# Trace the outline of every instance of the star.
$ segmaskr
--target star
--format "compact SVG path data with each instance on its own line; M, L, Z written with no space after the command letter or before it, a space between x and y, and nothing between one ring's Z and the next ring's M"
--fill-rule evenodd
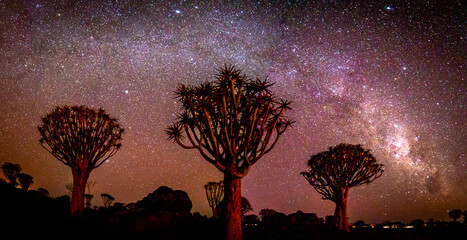
M193 150L186 150L167 140L164 129L175 120L181 106L173 97L179 83L196 86L214 77L225 64L232 64L249 78L267 79L274 84L271 89L279 98L293 102L289 117L297 122L253 168L242 181L242 194L249 199L256 215L262 208L271 208L287 214L298 211L314 212L321 217L333 214L333 206L322 199L299 173L306 169L306 162L311 156L339 143L363 144L385 167L383 177L368 185L354 190L352 197L360 204L349 204L350 222L361 220L377 223L391 219L402 221L431 218L446 219L445 207L467 209L465 191L466 102L465 59L464 8L460 1L450 4L434 1L416 3L389 1L383 3L340 1L257 1L253 4L205 1L154 1L147 5L144 0L129 4L124 1L81 1L74 5L66 1L36 1L30 6L6 1L0 9L0 115L0 163L8 161L20 164L24 170L35 178L33 188L47 188L52 196L66 195L65 185L71 178L69 171L39 146L36 127L41 117L59 105L85 105L95 108L102 107L126 129L121 150L100 167L91 173L90 180L97 182L94 195L107 192L116 197L116 201L127 203L138 201L161 185L186 191L193 202L193 212L211 215L202 187L207 181L219 181L223 175ZM367 211L358 207L367 205Z

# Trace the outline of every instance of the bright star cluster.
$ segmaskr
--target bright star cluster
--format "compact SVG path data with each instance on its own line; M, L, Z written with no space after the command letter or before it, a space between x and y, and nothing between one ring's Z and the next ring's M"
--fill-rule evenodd
M0 162L18 162L25 172L35 177L33 188L46 188L54 196L67 194L66 184L71 183L71 171L40 147L36 128L42 116L58 105L85 105L104 108L126 128L122 149L108 162L92 172L90 181L95 182L92 194L110 193L119 202L135 202L162 185L186 191L193 201L193 210L211 216L203 188L205 182L221 180L223 176L194 150L186 150L167 140L164 130L174 119L180 107L173 94L178 83L198 84L211 79L224 64L234 65L251 78L266 78L275 83L272 89L278 97L294 101L289 116L297 122L285 133L274 149L260 160L243 180L242 194L250 200L256 215L262 208L271 208L288 214L299 210L316 213L321 217L333 214L334 203L323 200L300 174L310 156L340 143L363 144L386 167L383 176L370 184L351 189L348 210L351 223L360 219L375 223L387 220L410 221L417 218L448 219L446 210L467 209L466 150L467 120L466 43L465 4L461 1L452 1L448 4L436 1L417 2L405 1L152 1L114 0L110 1L6 0L0 3ZM93 204L102 205L95 197Z

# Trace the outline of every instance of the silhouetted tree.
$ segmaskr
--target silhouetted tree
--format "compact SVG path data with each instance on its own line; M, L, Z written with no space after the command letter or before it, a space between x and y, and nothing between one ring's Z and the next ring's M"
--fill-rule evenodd
M263 220L268 217L271 216L275 215L277 213L276 211L272 209L267 208L265 209L260 210L259 214L261 219L262 220Z
M312 156L308 163L309 170L301 173L305 178L323 198L335 202L336 207L333 219L333 225L339 230L349 231L349 226L347 216L347 199L350 188L363 184L369 183L381 176L383 172L382 168L383 164L378 164L376 160L369 150L362 149L361 145L341 144L334 147L330 147L328 151L322 152Z
M247 212L252 211L253 211L253 209L248 199L244 197L242 197L241 200L241 214L242 218L244 217Z
M86 184L86 188L87 194L92 194L92 189L97 183L94 181L88 181Z
M206 192L206 196L208 201L208 203L211 208L213 212L213 217L217 218L219 217L218 213L217 208L223 199L224 193L224 185L223 181L218 181L220 182L209 182L205 185L204 186Z
M85 206L88 208L90 208L91 204L91 202L94 196L91 191L92 189L96 184L96 182L92 181L88 181L86 184L86 192L84 196L85 198Z
M24 173L19 173L17 177L19 184L22 190L28 191L29 187L34 183L34 177L31 176L31 175Z
M257 215L251 214L253 215L248 215L243 217L243 221L246 226L257 226L259 224L260 220L260 219Z
M463 223L466 224L467 224L467 211L463 211L462 213L463 217Z
M65 187L66 187L68 191L68 194L71 198L73 195L73 191L74 187L73 183L67 183L66 185L65 183Z
M458 221L456 220L462 216L462 211L458 209L455 209L449 212L449 217L453 219L456 223Z
M85 199L85 206L88 208L92 207L91 206L91 202L94 196L95 195L90 194L86 194L84 195Z
M105 208L108 208L112 203L115 199L114 197L109 194L105 193L104 193L102 194L101 195L102 201L104 205Z
M354 225L358 228L363 228L366 224L363 220L359 220L355 222Z
M71 168L73 177L73 193L70 205L70 210L72 215L80 215L84 207L84 196L86 183L92 170L100 166L116 153L121 147L122 136L124 129L118 124L117 119L111 117L102 109L96 110L83 106L65 106L58 107L41 119L41 124L38 128L41 135L40 144L58 160Z
M416 229L423 229L423 228L425 224L425 222L421 219L416 219L412 221L411 224Z
M433 218L428 218L428 221L426 223L427 228L433 228L435 224L435 219Z
M5 177L9 182L11 184L15 186L17 186L18 185L17 178L22 169L20 165L18 164L13 163L9 162L4 162L1 167L4 175Z
M241 218L241 179L246 176L253 165L274 147L280 137L293 122L284 118L285 111L289 109L290 102L276 99L269 89L273 85L266 80L249 80L234 68L225 66L216 77L216 81L204 83L196 87L179 84L176 95L182 106L182 111L178 116L178 120L167 129L168 139L173 140L185 149L197 149L206 161L212 164L224 174L224 183L225 187L224 196L226 203L224 216L226 227L226 239L242 239Z

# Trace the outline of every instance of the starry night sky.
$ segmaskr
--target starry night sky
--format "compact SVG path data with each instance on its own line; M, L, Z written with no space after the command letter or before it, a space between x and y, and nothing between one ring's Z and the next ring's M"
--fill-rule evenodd
M324 201L299 173L306 170L306 162L310 156L342 142L364 145L386 167L383 176L370 184L351 189L348 208L350 223L360 220L377 223L386 220L410 221L417 218L448 219L447 209L467 209L466 149L467 123L466 39L465 6L459 1L418 1L414 4L403 1L246 1L242 3L174 1L31 1L0 0L0 162L20 163L24 172L34 176L33 189L46 188L53 197L67 194L66 184L72 182L71 171L41 147L37 130L41 117L58 105L83 105L95 108L102 107L126 129L122 149L108 162L92 172L90 180L96 183L92 190L95 197L92 204L102 205L99 194L109 192L119 202L129 203L139 200L162 185L186 191L194 203L192 211L211 216L203 187L206 182L222 180L221 172L201 158L197 150L186 150L167 139L164 130L174 119L181 105L175 101L173 93L178 83L198 84L211 79L224 64L232 64L251 78L266 78L275 83L272 90L278 97L293 101L293 110L287 113L297 123L286 131L274 149L260 160L243 180L242 195L249 199L256 215L262 208L270 208L289 214L298 210L317 213L321 217L333 214L335 205L329 201Z

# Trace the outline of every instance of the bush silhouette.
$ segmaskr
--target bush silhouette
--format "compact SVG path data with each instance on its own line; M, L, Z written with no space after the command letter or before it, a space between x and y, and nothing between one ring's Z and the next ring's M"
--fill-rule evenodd
M4 175L5 177L9 182L9 183L15 185L13 186L17 186L18 185L17 178L22 169L20 165L18 164L13 163L9 162L4 162L1 167Z
M462 211L458 209L455 209L449 212L449 217L453 219L456 222L458 218L460 218L462 215Z

